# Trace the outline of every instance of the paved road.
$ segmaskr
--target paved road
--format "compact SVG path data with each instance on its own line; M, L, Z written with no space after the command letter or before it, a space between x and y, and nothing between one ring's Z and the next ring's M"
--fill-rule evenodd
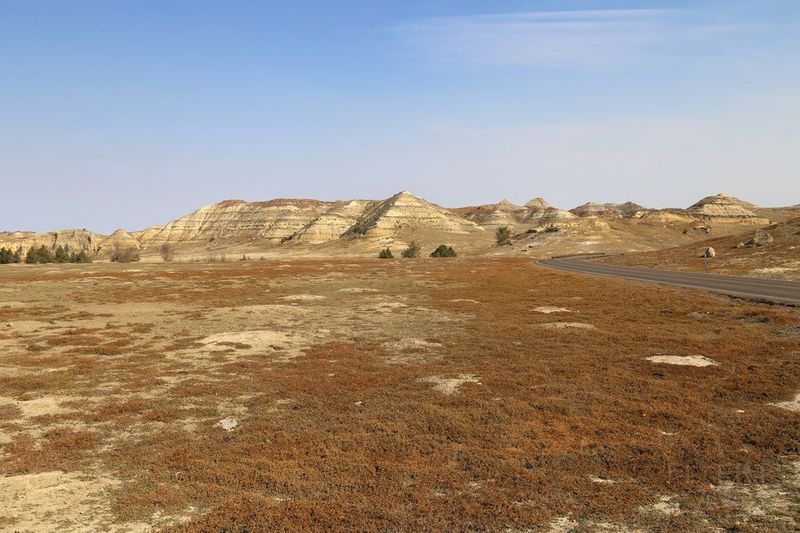
M644 268L628 267L588 261L584 258L563 258L559 259L539 260L538 264L547 267L574 272L609 276L641 281L646 281L712 291L743 297L796 304L800 304L800 282L762 279L701 273L672 271Z

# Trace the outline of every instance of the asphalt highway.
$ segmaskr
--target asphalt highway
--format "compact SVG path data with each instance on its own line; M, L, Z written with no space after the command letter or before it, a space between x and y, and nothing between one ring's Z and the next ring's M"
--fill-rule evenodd
M589 261L582 257L539 259L538 264L546 267L573 272L616 277L639 281L645 281L711 291L748 298L794 304L800 304L800 282L762 279L702 273L673 271L645 268L619 266Z

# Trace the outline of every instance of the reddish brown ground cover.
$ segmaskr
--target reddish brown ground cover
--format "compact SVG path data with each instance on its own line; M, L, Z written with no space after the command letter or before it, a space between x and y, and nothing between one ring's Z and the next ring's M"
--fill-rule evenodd
M0 271L1 285L19 291L0 294L0 342L4 351L0 363L0 428L6 436L0 468L7 479L57 470L112 480L105 500L92 504L104 511L107 528L147 524L187 531L332 530L521 530L550 527L559 519L576 528L624 527L663 531L721 529L790 531L800 526L800 413L771 404L792 399L800 390L800 335L797 309L744 302L698 292L549 271L524 260L458 259L418 260L142 266L139 273L103 265L53 272L21 267ZM706 367L659 365L644 359L657 354L704 355L719 364ZM205 344L209 334L268 330L272 335L262 347L239 341ZM435 387L436 380L472 376L448 395ZM59 408L33 415L31 401L55 398ZM561 321L588 324L596 329L545 329L542 324ZM538 306L566 307L571 313L538 314ZM224 417L238 420L230 432L214 425ZM45 513L46 507L30 506L28 513Z

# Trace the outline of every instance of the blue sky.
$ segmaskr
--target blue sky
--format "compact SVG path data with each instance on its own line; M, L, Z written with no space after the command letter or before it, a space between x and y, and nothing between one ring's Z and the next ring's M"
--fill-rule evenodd
M260 200L278 197L381 198L406 189L448 207L507 199L522 202L538 195L565 209L587 201L636 201L652 207L685 206L706 195L724 191L764 205L800 204L800 3L794 0L708 1L421 1L156 1L0 0L0 183L5 201L0 214L0 229L47 230L77 226L107 232L119 227L134 229L165 222L205 204L231 198Z

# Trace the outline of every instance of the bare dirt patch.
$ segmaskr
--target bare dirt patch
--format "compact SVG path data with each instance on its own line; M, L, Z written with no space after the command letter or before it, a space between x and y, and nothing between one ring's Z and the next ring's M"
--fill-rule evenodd
M199 342L204 345L211 347L230 348L240 351L259 353L284 352L293 357L299 355L304 344L300 338L285 332L264 330L240 331L217 333L203 338Z
M540 306L533 309L533 311L540 313L546 314L559 313L570 313L574 311L561 307L551 306Z
M421 380L424 382L433 384L434 389L446 395L450 395L456 393L464 383L471 383L480 384L479 380L475 375L469 374L461 374L455 377L435 376L427 377Z
M799 459L800 412L775 407L800 391L800 336L792 334L799 310L712 297L701 293L549 271L524 260L463 258L446 261L315 261L153 265L138 273L122 272L119 266L92 264L92 274L47 275L35 268L0 269L0 284L19 287L25 307L0 307L0 324L31 320L48 325L19 334L0 331L0 467L6 477L64 474L104 487L103 495L84 501L101 530L168 526L177 531L266 530L418 530L535 531L566 524L577 530L687 531L709 529L791 531L799 528L795 479L785 468ZM531 296L553 306L580 301L581 324L596 325L597 332L542 329ZM667 354L705 354L723 363L703 370L642 360L657 350ZM28 511L38 530L73 529L39 506ZM293 302L280 297L309 293L326 298ZM663 494L671 497L667 510L658 511ZM74 479L53 477L69 491ZM230 431L217 425L223 420L237 421ZM368 286L380 292L341 291ZM11 496L4 493L0 508L7 509Z
M683 366L703 367L710 366L717 366L719 363L711 359L701 355L678 356L672 355L658 355L645 358L649 361L656 364L663 364Z
M551 323L546 323L538 324L538 327L545 329L574 329L593 330L597 328L594 325L586 323L576 322L553 322Z
M800 412L800 392L791 400L773 403L775 406L795 412Z

